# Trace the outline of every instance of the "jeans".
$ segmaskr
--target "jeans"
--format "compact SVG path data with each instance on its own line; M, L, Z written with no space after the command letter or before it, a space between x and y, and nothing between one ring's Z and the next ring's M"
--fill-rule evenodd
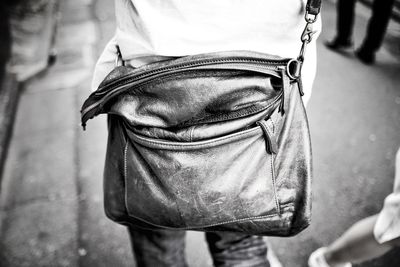
M188 266L185 258L184 251L185 231L181 231L159 230L155 231L151 230L139 230L128 227L132 244L134 254L138 267L184 267ZM213 260L214 266L225 267L269 267L270 265L267 259L267 247L261 236L253 236L237 233L219 232L213 233L206 233L206 240Z

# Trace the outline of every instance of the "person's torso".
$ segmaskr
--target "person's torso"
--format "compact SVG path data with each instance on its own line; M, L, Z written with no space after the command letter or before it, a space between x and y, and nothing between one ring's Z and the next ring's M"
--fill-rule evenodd
M306 0L176 0L115 0L115 4L117 25L116 34L107 46L98 61L92 83L92 90L96 90L97 87L104 78L113 68L116 55L116 44L120 47L123 59L129 64L135 67L174 57L222 51L243 50L254 51L289 58L297 58L301 45L300 37L305 25L304 15ZM316 57L315 40L309 44L302 73L305 95L304 99L306 103L310 95L316 67ZM320 30L321 25L320 18L314 28L317 33L313 38L316 39Z
M126 57L131 58L136 56L153 55L178 56L219 51L236 50L249 50L280 55L286 57L295 57L300 45L299 38L304 26L304 0L286 0L282 1L262 0L157 0L116 0L117 33L116 38L121 48L122 54Z

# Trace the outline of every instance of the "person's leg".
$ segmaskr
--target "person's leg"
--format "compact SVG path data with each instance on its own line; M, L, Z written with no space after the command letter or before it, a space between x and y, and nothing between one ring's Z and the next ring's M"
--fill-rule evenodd
M331 49L340 51L352 47L352 35L353 29L355 8L356 0L339 0L337 4L337 22L336 35L334 39L325 43L326 46Z
M344 44L353 42L352 41L352 36L354 21L355 7L356 1L354 0L339 0L337 6L337 33L336 37L337 41Z
M372 16L369 22L367 30L366 36L361 46L356 53L359 59L365 63L370 64L375 61L375 53L380 47L383 41L388 23L389 23L390 18L394 1L395 0L375 0L373 3L372 12Z
M373 3L372 12L372 16L369 22L365 39L362 45L362 48L368 50L366 51L375 52L378 50L382 43L391 14L394 0L375 0Z
M0 83L1 85L3 78L4 73L5 75L6 66L11 54L11 35L10 31L9 12L8 6L2 1L0 4L0 37L1 35L0 42ZM2 89L0 86L0 90Z
M186 267L187 265L185 258L185 254L184 250L185 246L185 231L180 231L158 230L157 231L136 229L128 227L133 251L137 266L144 267Z
M267 259L267 246L262 237L258 236L252 236L238 233L222 232L217 232L215 233L206 233L206 238L213 261L215 266L220 267L269 267L270 265Z
M329 246L325 254L327 262L332 265L340 263L351 262L355 263L378 257L389 251L393 247L380 244L374 238L373 231L377 217L376 215L361 220L355 224L338 239L333 244Z
M387 252L393 247L389 244L379 244L374 237L373 230L377 219L377 215L368 217L357 222L329 246L319 253L318 250L310 256L309 265L310 267L325 266L327 265L332 267L349 266L345 264L351 263L356 263L375 258L382 255Z

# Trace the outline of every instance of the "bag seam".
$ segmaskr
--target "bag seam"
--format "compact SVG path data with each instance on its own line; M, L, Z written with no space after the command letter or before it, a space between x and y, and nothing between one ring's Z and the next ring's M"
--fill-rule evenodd
M280 216L281 212L281 208L279 202L277 191L276 184L276 180L274 168L274 161L273 156L272 154L270 158L271 168L271 173L273 188L274 198L277 211L277 212Z
M259 216L255 216L244 218L232 220L225 221L217 223L198 226L177 227L173 227L158 225L160 224L152 223L150 222L145 219L139 217L128 213L128 217L129 216L141 221L154 226L163 228L167 229L184 230L196 229L207 228L211 227L224 225L227 224L241 222L245 222L253 220L261 220L270 218L276 216L282 217L282 214L275 213L267 215ZM281 206L288 209L291 207L294 207L293 203L289 203Z
M273 152L270 156L271 174L273 187L274 197L276 208L279 215L281 212L278 195L277 192L276 183L276 179L274 161L274 155ZM265 129L270 137L274 135L272 134L271 134L267 124L265 122Z
M124 152L124 179L125 183L124 194L125 203L124 203L127 208L128 199L126 187L127 187L127 156L128 144L128 140L125 145ZM129 215L128 209L127 212Z
M191 144L188 142L181 142L181 144L171 144L172 142L167 143L168 141L158 141L149 140L149 137L144 137L132 132L130 135L131 137L132 135L136 142L144 146L149 145L154 145L157 149L164 148L188 148L186 149L200 148L212 145L216 143L222 143L230 139L239 138L244 135L249 135L249 136L258 134L256 132L261 130L261 127L256 127L239 132L234 133L227 135L206 140L192 142ZM179 143L178 141L173 143Z
M275 124L271 115L270 119L272 126L272 133L275 133Z

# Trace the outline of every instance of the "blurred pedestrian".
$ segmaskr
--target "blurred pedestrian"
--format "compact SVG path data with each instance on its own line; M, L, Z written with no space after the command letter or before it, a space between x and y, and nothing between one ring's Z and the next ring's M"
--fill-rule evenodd
M341 236L330 245L326 247L319 248L310 255L309 262L309 267L350 267L352 263L358 263L381 256L390 250L395 246L400 246L400 148L397 152L395 163L395 171L394 192L385 198L384 206L380 213L360 220L351 227Z
M92 89L96 90L101 81L113 68L117 52L116 45L118 45L125 64L137 67L159 61L167 60L182 56L220 51L247 50L293 58L297 58L300 48L300 37L305 25L304 20L305 0L266 1L262 0L248 1L216 0L193 0L189 1L175 0L149 0L145 1L131 0L115 0L117 25L116 35L109 43L98 61L94 75ZM141 230L129 228L130 235L136 260L139 266L187 266L184 254L185 231L156 230ZM268 248L262 237L236 233L206 233L206 239L215 266L271 266L267 256ZM304 92L304 103L309 99L316 66L316 57L315 40L320 30L320 21L318 19L315 38L310 44L302 73Z
M2 0L0 3L0 87L4 76L6 71L6 67L11 56L12 38L10 20L10 14L14 7L21 3L23 0ZM0 89L1 91L1 86Z
M0 85L1 83L6 69L6 65L10 57L11 53L11 43L10 20L9 16L10 10L9 6L11 5L11 0L5 1L4 0L0 2L0 37L1 35L0 42ZM0 89L1 91L1 86Z
M375 61L375 54L380 47L382 43L390 17L394 0L374 0L372 6L372 16L369 22L365 38L362 44L355 52L356 56L365 64L373 64ZM341 51L352 47L353 43L352 34L354 23L356 0L338 0L337 9L338 14L337 21L337 30L336 37L331 41L326 43L326 46L331 49Z

